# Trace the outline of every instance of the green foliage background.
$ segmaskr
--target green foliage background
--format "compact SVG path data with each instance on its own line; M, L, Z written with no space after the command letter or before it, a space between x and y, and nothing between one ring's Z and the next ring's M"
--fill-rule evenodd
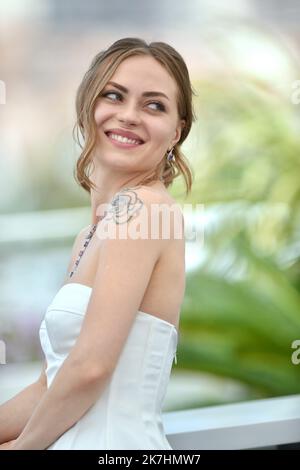
M173 195L185 203L204 203L204 213L213 209L215 220L204 233L204 245L199 247L205 254L203 264L187 276L186 294L181 316L181 334L178 351L178 366L192 371L202 371L237 379L253 388L254 396L274 396L300 393L300 366L292 363L292 342L300 337L300 220L299 213L300 191L300 132L299 107L262 83L246 76L233 79L218 78L196 82L195 87L198 95L195 101L197 120L193 130L192 161L194 180L192 194L185 199L182 182L173 188Z

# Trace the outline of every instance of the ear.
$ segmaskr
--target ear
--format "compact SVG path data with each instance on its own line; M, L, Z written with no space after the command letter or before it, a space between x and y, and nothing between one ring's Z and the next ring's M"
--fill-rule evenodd
M174 147L178 141L179 141L181 136L182 130L185 126L186 122L184 119L180 119L182 120L179 120L178 125L177 125L174 138L170 144L170 148Z

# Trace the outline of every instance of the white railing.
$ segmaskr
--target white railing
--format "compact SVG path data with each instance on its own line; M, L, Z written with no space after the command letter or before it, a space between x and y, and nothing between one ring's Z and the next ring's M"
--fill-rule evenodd
M173 449L190 450L221 450L250 449L275 446L296 443L300 443L300 394L282 397L248 401L238 403L214 406L185 410L163 412L163 418L164 428L169 442ZM38 378L42 365L39 361L34 363L11 364L0 366L0 404L6 401Z
M87 207L74 208L51 210L6 214L0 214L0 243L16 243L28 241L43 241L64 239L69 237L73 237L86 225L90 224L90 214L91 210Z
M20 242L53 241L64 240L69 238L71 243L82 228L91 223L91 210L88 206L82 207L52 210L26 212L22 213L0 214L0 248L5 250L7 244L20 243ZM199 267L205 258L203 245L200 250L198 244L193 241L188 241L187 237L186 246L186 271ZM185 226L187 235L193 234L199 221L194 219L192 214L187 213L185 216Z
M300 443L300 395L293 395L283 397L248 401L246 402L171 412L164 412L163 417L165 431L169 442L173 449L204 450L226 450L249 449L276 446L285 444Z

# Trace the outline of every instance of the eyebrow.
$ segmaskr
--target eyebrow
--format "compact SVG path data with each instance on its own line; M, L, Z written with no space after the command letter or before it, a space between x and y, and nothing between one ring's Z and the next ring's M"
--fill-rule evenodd
M161 92L157 91L147 91L145 92L141 95L146 97L155 96L162 96L168 99L169 100L168 96ZM128 89L121 85L115 82L111 81L107 82L107 85L110 84L114 86L119 89L125 93L128 93Z

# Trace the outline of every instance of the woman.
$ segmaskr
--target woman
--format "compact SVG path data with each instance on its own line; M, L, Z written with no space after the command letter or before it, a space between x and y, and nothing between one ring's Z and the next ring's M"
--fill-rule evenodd
M82 152L77 162L75 179L91 196L91 224L79 233L74 244L66 278L48 308L40 328L40 338L45 357L45 368L38 380L0 407L0 441L5 449L172 449L164 434L161 412L178 340L179 314L185 291L185 249L182 212L166 190L176 176L183 175L188 193L191 187L192 175L179 147L188 135L193 121L192 94L188 71L182 58L171 46L161 42L148 44L139 38L126 38L117 41L94 58L79 87L76 99L77 122L75 126L83 138ZM156 222L154 207L168 209L169 236L163 236L163 224ZM158 230L159 236L152 236L153 230ZM139 236L141 226L144 236ZM165 211L162 220L167 220Z

